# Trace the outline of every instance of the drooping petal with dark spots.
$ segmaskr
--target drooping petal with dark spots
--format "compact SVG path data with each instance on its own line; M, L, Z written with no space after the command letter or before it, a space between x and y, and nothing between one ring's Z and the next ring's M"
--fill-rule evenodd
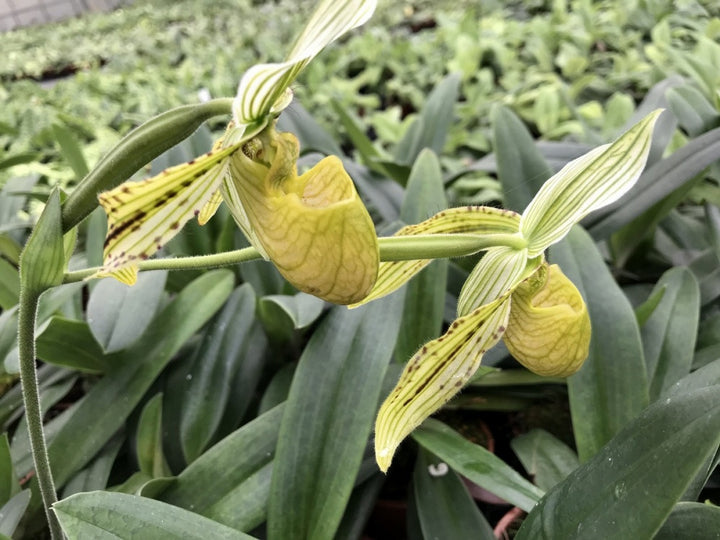
M176 235L189 218L197 217L219 188L228 166L228 156L237 151L240 145L236 145L224 149L210 152L190 162L167 169L155 177L138 182L127 182L110 191L100 194L99 199L108 216L108 229L104 249L104 263L102 269L93 277L114 276L126 283L134 283L133 277L137 263L150 257Z
M421 423L460 391L477 369L484 353L498 342L505 329L510 308L509 293L494 301L478 308L466 316L457 319L444 335L423 346L407 364L396 386L382 405L378 414L375 427L375 450L377 463L382 471L386 471L400 442Z

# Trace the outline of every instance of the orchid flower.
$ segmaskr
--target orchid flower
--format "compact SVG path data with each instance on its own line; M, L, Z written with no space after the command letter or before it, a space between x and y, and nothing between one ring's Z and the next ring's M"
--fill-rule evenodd
M380 470L386 471L400 442L423 421L459 392L477 370L484 353L502 338L515 358L530 370L543 375L568 376L578 370L588 355L591 332L589 315L580 293L557 265L548 265L543 252L551 245L563 239L572 227L588 214L617 200L634 185L645 165L649 151L653 127L661 111L655 111L611 144L602 146L572 161L546 182L522 214L490 208L470 207L443 211L423 223L406 227L395 233L400 236L424 234L472 233L489 236L508 233L517 241L489 248L466 280L458 301L458 316L444 335L424 345L408 362L397 384L380 408L375 425L375 453ZM376 284L368 296L354 307L385 295L397 289L430 262L430 260L381 262Z
M253 246L267 259L272 260L284 277L299 289L336 303L349 303L360 300L371 290L376 278L379 260L377 239L372 221L339 159L332 156L325 158L303 175L297 176L298 141L293 135L275 131L276 119L292 100L291 84L303 68L326 46L348 31L366 22L375 10L376 0L322 0L284 62L252 66L242 77L233 104L233 119L224 135L208 153L182 165L169 168L153 178L138 182L127 182L98 197L108 216L108 233L105 243L103 268L93 277L112 276L129 285L137 280L138 262L151 256L175 236L186 222L196 216L201 225L209 220L223 201L228 205L235 220Z

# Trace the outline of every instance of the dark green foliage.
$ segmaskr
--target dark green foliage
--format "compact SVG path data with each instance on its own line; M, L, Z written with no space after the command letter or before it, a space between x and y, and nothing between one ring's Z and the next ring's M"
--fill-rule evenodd
M151 169L153 174L206 152L226 122L229 101L193 106L202 87L214 97L232 97L241 73L258 59L278 61L309 8L302 2L138 2L117 13L0 35L4 59L0 71L0 417L0 538L36 538L44 525L32 463L18 380L17 307L21 283L34 295L50 287L39 303L36 338L41 398L53 472L61 501L54 508L68 535L81 538L102 534L145 538L358 538L368 533L377 500L396 497L409 503L408 537L489 538L505 508L475 504L465 480L528 512L525 523L504 529L518 538L706 538L719 530L717 483L720 381L720 102L718 98L720 15L715 2L429 2L385 2L369 24L318 56L295 85L296 101L281 117L279 127L296 134L301 144L300 170L327 154L340 154L382 236L450 206L490 203L521 211L546 178L594 146L611 141L636 117L665 106L648 165L636 189L577 228L548 254L575 283L588 303L593 329L590 358L568 381L528 373L498 346L464 392L402 446L388 477L378 474L372 451L372 426L377 407L396 382L403 364L425 341L437 337L454 317L458 292L476 258L435 262L399 293L355 310L330 306L293 288L264 260L225 270L143 273L133 289L107 279L59 286L65 270L100 264L106 220L97 210L77 228L77 239L61 233L86 217L96 205L96 192ZM191 225L166 246L164 256L180 257L237 249L247 245L225 208L204 227ZM130 130L175 106L188 106L149 121L151 138L139 140ZM119 165L108 151L125 136L122 148L141 149ZM78 71L47 90L30 80Z

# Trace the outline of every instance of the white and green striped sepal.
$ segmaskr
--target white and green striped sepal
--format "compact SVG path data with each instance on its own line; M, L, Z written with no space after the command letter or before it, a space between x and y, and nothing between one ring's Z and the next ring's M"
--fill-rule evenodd
M617 200L634 185L645 166L651 145L653 128L662 110L656 110L634 126L613 143L599 147L572 161L545 183L523 213L519 229L528 242L528 257L536 257L551 245L561 240L573 226L588 214Z
M233 116L239 130L256 132L267 124L269 114L279 112L289 104L292 98L289 87L302 69L326 46L348 31L366 22L374 12L377 0L321 0L303 31L297 39L285 62L255 65L244 74L240 82L237 95L233 104ZM244 126L251 126L250 131Z

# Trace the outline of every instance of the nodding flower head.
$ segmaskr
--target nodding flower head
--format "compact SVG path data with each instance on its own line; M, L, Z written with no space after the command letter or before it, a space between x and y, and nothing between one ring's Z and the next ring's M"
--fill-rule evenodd
M340 160L332 156L324 159L304 174L297 175L298 141L293 135L275 131L275 119L293 98L289 87L303 68L327 45L349 30L366 22L375 9L376 0L322 0L284 62L252 66L242 77L233 104L233 121L211 151L185 164L171 168L152 178L139 182L127 182L98 197L108 216L108 234L105 242L103 267L94 277L112 276L128 284L135 283L139 263L163 247L194 216L203 224L209 220L223 201L227 203L235 220L253 245L264 257L273 261L284 276L299 289L336 303L351 303L362 299L374 285L378 267L378 246L373 224Z
M375 439L376 459L381 470L387 470L398 445L412 430L454 396L475 373L484 353L502 338L515 358L530 370L543 375L568 376L580 369L588 354L591 333L589 316L581 294L556 265L549 266L544 260L544 250L559 241L586 215L617 200L634 185L646 163L654 125L660 113L656 110L612 144L603 146L571 162L545 183L521 216L511 212L479 207L445 211L422 223L401 229L397 235L468 233L487 235L503 233L515 238L514 244L491 247L470 274L458 298L458 316L444 335L424 345L408 363L397 384L381 407L376 420ZM430 261L403 261L380 264L378 282L363 303L393 292L421 269Z

